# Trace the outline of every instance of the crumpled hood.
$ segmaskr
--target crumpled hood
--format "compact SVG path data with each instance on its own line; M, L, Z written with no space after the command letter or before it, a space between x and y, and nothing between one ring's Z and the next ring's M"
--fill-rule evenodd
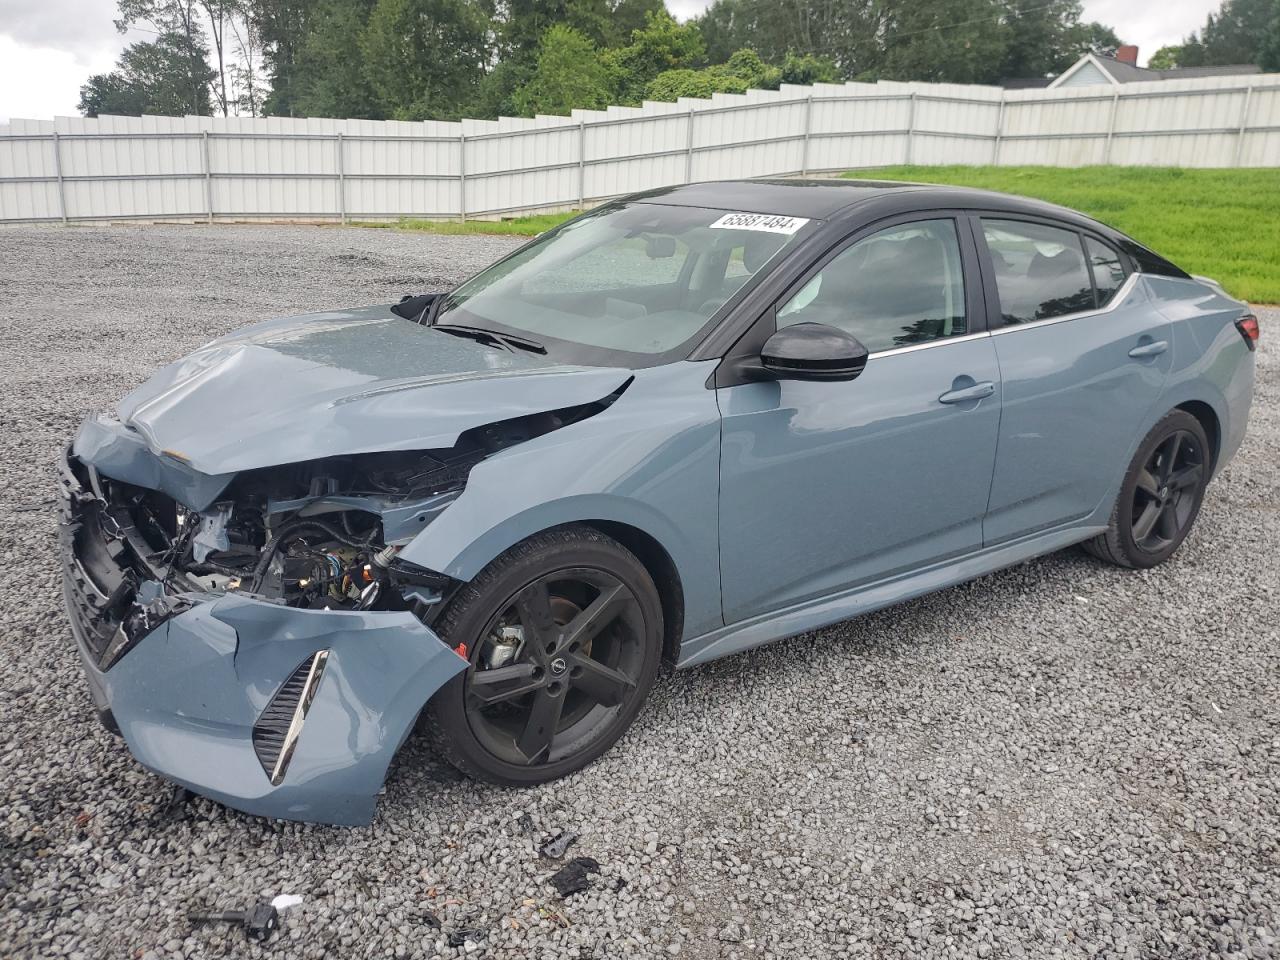
M163 369L121 401L117 415L157 453L168 453L203 474L222 474L343 454L450 447L466 429L510 418L596 401L613 392L631 376L625 369L558 365L534 354L514 353L448 334L396 317L384 306L275 320L252 326L215 341Z

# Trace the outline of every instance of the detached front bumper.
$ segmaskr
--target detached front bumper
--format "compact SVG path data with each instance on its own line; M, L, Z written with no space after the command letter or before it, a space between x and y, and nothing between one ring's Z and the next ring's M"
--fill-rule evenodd
M63 570L68 613L94 701L103 719L118 728L135 758L149 769L200 794L245 812L278 818L355 825L370 821L389 763L427 700L467 664L409 612L305 610L233 595L184 596L180 609L134 639L113 660L110 647L115 621L123 618L139 593L154 597L161 585L147 576L116 525L103 523L73 470L63 467Z

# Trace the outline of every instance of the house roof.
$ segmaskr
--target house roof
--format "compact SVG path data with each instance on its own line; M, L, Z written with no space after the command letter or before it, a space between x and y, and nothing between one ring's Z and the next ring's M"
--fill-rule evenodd
M1177 68L1162 70L1143 68L1107 56L1088 53L1046 85L1051 88L1062 86L1075 74L1091 64L1114 84L1202 77L1245 75L1262 73L1261 69L1255 64L1238 64Z

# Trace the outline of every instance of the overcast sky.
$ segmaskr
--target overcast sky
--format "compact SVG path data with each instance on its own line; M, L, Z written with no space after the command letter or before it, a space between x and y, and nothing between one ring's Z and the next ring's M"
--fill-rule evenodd
M77 115L78 89L91 74L109 71L126 42L146 38L147 34L134 32L124 38L114 29L115 0L0 0L0 121L13 117L47 119L57 115ZM1219 6L1218 0L1084 0L1085 19L1102 21L1115 29L1122 39L1140 46L1140 63L1162 45L1178 42L1184 35L1202 25L1207 13ZM668 5L681 20L707 7L709 0L668 0Z

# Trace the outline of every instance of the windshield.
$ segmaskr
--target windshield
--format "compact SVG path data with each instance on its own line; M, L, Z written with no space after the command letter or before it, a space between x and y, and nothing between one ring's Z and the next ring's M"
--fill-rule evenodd
M524 336L550 348L557 345L587 348L568 351L584 362L618 362L617 351L649 358L676 350L701 331L716 311L794 240L809 221L803 218L727 212L722 210L634 202L605 206L542 236L460 286L440 302L433 320L435 324L465 326Z

